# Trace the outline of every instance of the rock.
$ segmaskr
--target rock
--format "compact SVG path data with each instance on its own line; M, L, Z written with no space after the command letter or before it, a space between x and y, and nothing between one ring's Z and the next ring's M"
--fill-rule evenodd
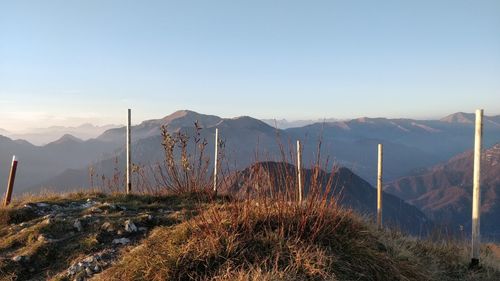
M140 227L137 229L141 232L147 232L148 228L146 227Z
M93 269L94 273L95 271L96 273L101 271L100 267L98 266L100 265L96 265Z
M36 206L40 208L46 208L50 206L49 204L43 203L36 203Z
M61 219L66 217L67 216L63 213L60 213L56 214L55 218L57 218Z
M117 209L117 206L114 204L110 204L112 203L105 202L102 206L110 209L115 210Z
M28 223L24 222L20 224L20 227L27 227L30 225Z
M88 266L87 268L86 266L85 271L88 277L91 277L94 273Z
M47 240L45 236L41 234L41 235L38 236L37 241L42 242L46 242L46 240Z
M81 221L78 219L77 218L74 222L73 227L77 229L78 232L80 232L84 229L83 228Z
M114 227L110 224L112 223L106 222L101 226L101 229L105 231L110 232L114 231Z
M23 260L23 256L14 256L12 259L12 261L17 262L21 262Z
M92 207L90 210L90 212L95 213L103 213L103 210L98 207Z
M118 239L114 239L112 243L114 244L118 244L125 245L130 243L131 242L130 239L126 238L122 238Z
M79 207L82 209L86 209L90 208L96 204L96 203L89 199L88 199L86 203L83 204Z
M134 233L138 231L138 229L136 225L135 225L133 221L129 220L125 221L125 231L129 232L130 233Z

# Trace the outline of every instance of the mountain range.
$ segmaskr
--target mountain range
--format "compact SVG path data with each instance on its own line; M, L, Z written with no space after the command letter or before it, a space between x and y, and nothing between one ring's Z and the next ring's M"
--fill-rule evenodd
M7 181L12 155L16 155L19 163L16 179L15 193L28 192L36 192L40 191L41 185L36 185L59 174L63 173L68 169L84 169L90 163L111 157L114 150L119 147L116 143L105 142L95 139L84 141L69 135L64 135L58 140L43 146L36 146L24 140L14 140L0 135L0 172L1 186L7 183ZM72 187L82 186L80 182L76 182ZM34 186L38 188L29 188Z
M304 163L306 167L316 162L318 147L321 139L321 158L324 162L328 158L331 163L347 167L373 185L376 177L376 148L378 143L385 144L385 179L389 181L405 176L416 174L423 169L442 162L473 147L474 115L459 112L439 120L426 120L371 118L360 118L351 120L311 124L300 128L280 129L274 128L262 121L249 117L242 117L229 119L211 115L205 115L186 110L182 110L160 119L148 120L132 127L133 153L134 163L144 165L155 163L162 160L161 134L160 125L167 125L170 130L192 132L196 120L202 129L201 137L207 139L209 156L213 151L214 128L219 127L221 136L224 141L228 164L232 170L242 170L258 160L292 161L290 156L283 159L281 152L282 147L288 154L295 152L295 140L302 139L304 150ZM19 179L20 191L35 191L43 187L53 187L59 189L75 188L88 186L88 170L90 163L101 174L111 174L116 165L114 160L118 158L118 168L123 169L124 163L125 127L108 129L97 138L84 141L67 136L44 146L36 147L24 141L5 138L0 140L0 151L4 154L0 163L3 167L8 166L12 153L21 156L23 176ZM485 117L485 146L489 146L500 140L499 116ZM0 166L0 175L4 175L8 172Z
M98 126L86 123L76 127L54 126L46 128L41 128L27 129L25 130L12 132L0 129L0 135L6 136L12 139L21 139L29 142L35 145L40 146L53 142L68 134L80 139L85 140L95 138L110 129L118 127L118 125L108 125Z
M253 164L265 161L293 163L295 158L295 140L300 139L303 145L303 164L305 169L309 169L323 162L323 170L331 170L333 166L346 167L341 173L350 176L340 177L346 190L341 197L345 204L365 213L373 214L374 187L376 177L377 143L384 143L384 177L389 198L386 208L388 221L398 221L406 230L413 224L420 226L422 216L412 207L397 198L401 198L422 211L431 219L442 223L454 230L462 226L467 230L470 226L470 201L472 186L472 151L474 136L474 114L457 113L438 120L391 119L383 118L361 118L344 121L324 122L288 129L275 128L260 120L251 117L225 118L183 110L159 119L147 120L132 127L133 163L142 166L148 166L163 161L161 126L166 126L170 132L184 132L189 135L195 135L195 121L200 128L200 137L207 140L207 155L213 156L215 129L219 128L220 138L224 141L225 166L232 173L240 175L240 187L245 185L244 175ZM6 183L12 154L16 154L20 161L16 182L15 193L36 192L46 189L65 191L90 187L89 170L93 169L97 183L101 175L111 179L117 171L121 180L125 166L125 127L110 128L95 138L84 140L69 134L45 145L37 146L27 141L0 136L0 178ZM483 206L483 221L481 226L485 234L493 239L500 239L500 228L495 223L500 214L500 143L500 116L485 116L484 133ZM396 216L405 211L405 218Z

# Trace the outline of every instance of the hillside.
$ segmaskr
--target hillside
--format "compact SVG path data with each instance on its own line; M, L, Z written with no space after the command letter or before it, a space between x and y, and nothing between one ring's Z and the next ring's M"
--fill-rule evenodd
M473 154L471 150L454 157L445 163L430 168L423 171L418 175L401 178L387 185L385 191L399 197L418 207L434 220L438 220L448 224L457 229L460 224L468 228L470 227L473 169ZM483 151L482 160L482 184L481 188L482 214L481 227L485 236L495 239L499 239L500 228L496 222L500 214L500 144L497 144Z
M234 201L225 197L213 201L202 194L159 196L111 196L98 193L79 194L33 198L17 202L14 207L0 209L0 232L3 238L0 242L0 280L441 280L498 280L500 276L496 245L483 246L482 268L478 271L467 271L469 259L465 244L455 242L441 243L421 241L390 231L379 231L351 211L320 204L301 207L278 201L269 204L259 201Z
M321 185L322 191L332 185L328 197L341 206L354 210L358 213L374 219L376 212L376 203L377 193L374 187L347 168L340 167L335 169L331 174L322 170L316 171L309 169L303 170L304 184L304 193L306 197L316 185ZM261 195L271 195L280 191L279 186L284 186L293 191L297 185L295 180L296 166L288 164L273 162L264 162L255 164L248 168L235 174L226 190L230 194L235 195L240 198L257 198ZM399 228L404 231L423 236L430 232L432 224L422 212L392 194L384 193L384 224ZM293 185L288 187L287 178Z
M39 183L50 179L58 175L67 169L84 169L89 163L108 158L119 145L94 139L83 141L71 135L64 135L59 139L43 146L36 146L26 141L20 140L13 140L6 137L0 136L0 179L6 179L8 176L10 164L13 155L17 156L19 160L19 167L16 179L16 187L15 192L20 193L30 191L40 191ZM33 185L37 185L38 188L34 190ZM74 183L78 186L78 181ZM88 172L86 176L88 179Z

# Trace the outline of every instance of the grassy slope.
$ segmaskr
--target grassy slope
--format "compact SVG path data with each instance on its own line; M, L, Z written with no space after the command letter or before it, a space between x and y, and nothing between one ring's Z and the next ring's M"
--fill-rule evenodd
M27 202L18 202L15 207L0 210L0 280L22 280L33 279L71 280L66 273L67 268L87 255L112 247L118 251L115 260L108 266L103 266L104 271L92 278L99 280L326 280L500 280L500 270L497 266L496 247L484 247L483 269L475 272L467 271L468 252L462 243L437 243L422 241L391 231L379 231L350 211L320 204L301 206L279 202L232 202L227 199L209 203L208 198L196 195L154 197L150 196L110 196L97 194L76 194L66 197L29 198L30 202L44 202L66 208L72 201L83 205L89 198L96 203L93 207L64 212L64 216L56 217L49 222L41 215L22 207ZM126 219L133 219L138 226L149 227L146 233L132 234L103 231L101 224L109 221L118 231ZM110 240L117 237L129 237L132 241L132 245L119 247L110 245ZM72 225L75 218L80 218L85 226L82 232L75 231ZM11 261L15 255L29 256L29 260L21 262ZM113 210L105 203L110 203L124 208ZM54 239L49 242L39 239L40 235ZM155 220L145 220L143 216L151 214ZM96 211L96 207L104 211Z

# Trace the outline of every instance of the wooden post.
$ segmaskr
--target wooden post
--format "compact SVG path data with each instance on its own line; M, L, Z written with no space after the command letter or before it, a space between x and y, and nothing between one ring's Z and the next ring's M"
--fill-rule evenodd
M18 162L16 159L15 155L14 154L12 161L10 173L8 183L6 196L5 197L4 206L8 206L10 204L11 200L11 196L12 196L15 179L17 168Z
M127 119L126 138L126 162L127 160L126 169L126 190L127 194L130 194L132 190L131 175L132 164L131 153L131 109L128 109Z
M217 192L217 183L218 165L218 136L219 132L217 127L215 131L215 144L214 163L214 176L213 189L216 194Z
M483 133L483 109L476 110L475 136L474 159L473 189L473 193L472 222L472 252L471 267L476 267L479 265L480 253L480 218L481 196L480 186L481 166L482 135Z
M302 203L303 190L302 183L302 170L301 172L302 164L302 154L301 143L298 139L297 141L297 171L298 191L298 202L301 203Z
M378 148L378 164L377 185L377 225L379 229L383 229L383 220L382 222L383 216L382 218L383 212L383 145L379 143Z

